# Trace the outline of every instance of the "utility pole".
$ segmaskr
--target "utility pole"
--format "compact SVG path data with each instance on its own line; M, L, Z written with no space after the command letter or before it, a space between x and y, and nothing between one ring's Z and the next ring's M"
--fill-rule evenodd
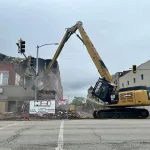
M35 79L36 77L35 82L35 100L37 100L38 88L38 56L39 50L39 46L37 46L37 50L36 59L36 72Z
M38 90L38 79L39 69L38 65L39 67L38 61L39 57L38 59L39 53L39 48L44 46L51 45L57 45L60 43L52 43L48 44L46 44L39 46L37 45L36 49L37 47L36 61L36 68L35 79L36 77L35 82L35 100L37 100Z

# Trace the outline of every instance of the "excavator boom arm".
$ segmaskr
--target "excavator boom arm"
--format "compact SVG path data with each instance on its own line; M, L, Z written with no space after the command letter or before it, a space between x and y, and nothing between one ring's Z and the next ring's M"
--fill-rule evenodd
M51 68L54 63L57 59L61 51L64 46L64 45L70 37L71 35L75 33L77 29L78 29L81 35L81 37L78 35L77 34L78 37L83 43L86 47L88 52L92 59L101 77L105 78L107 81L112 82L112 78L107 68L97 52L90 39L86 33L82 25L82 22L78 21L80 22L78 22L72 27L67 29L67 30L57 50L52 60L48 66L47 71L50 71Z
M105 78L107 81L112 82L112 78L108 70L103 61L96 50L90 39L84 29L82 25L79 23L78 25L78 29L82 38L82 40L84 44L85 45L88 52L96 67L101 77Z

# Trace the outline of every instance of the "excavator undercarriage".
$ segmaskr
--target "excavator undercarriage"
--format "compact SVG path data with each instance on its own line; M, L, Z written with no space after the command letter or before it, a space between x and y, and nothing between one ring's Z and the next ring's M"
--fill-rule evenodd
M118 118L123 119L144 119L148 117L149 115L149 111L147 109L141 108L142 109L138 108L131 108L125 107L123 108L119 107L121 108L116 107L118 108L114 108L99 110L97 110L93 112L93 117L96 119L106 119L104 118L111 119L120 119Z

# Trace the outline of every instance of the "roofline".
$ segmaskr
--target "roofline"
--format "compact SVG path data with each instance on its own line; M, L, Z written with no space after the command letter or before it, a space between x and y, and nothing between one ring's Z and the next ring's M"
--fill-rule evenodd
M147 61L143 63L136 67L138 68L142 66L143 65L144 65L150 61L149 59L148 61ZM131 69L129 72L128 72L124 75L119 78L122 78L123 77L132 71Z

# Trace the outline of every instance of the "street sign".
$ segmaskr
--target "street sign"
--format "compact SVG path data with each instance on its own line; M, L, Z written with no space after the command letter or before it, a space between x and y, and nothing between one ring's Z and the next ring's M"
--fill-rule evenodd
M52 114L50 113L54 114L55 112L55 100L40 100L34 101L36 100L31 100L30 103L30 107L29 112L30 114L45 113L49 113Z

